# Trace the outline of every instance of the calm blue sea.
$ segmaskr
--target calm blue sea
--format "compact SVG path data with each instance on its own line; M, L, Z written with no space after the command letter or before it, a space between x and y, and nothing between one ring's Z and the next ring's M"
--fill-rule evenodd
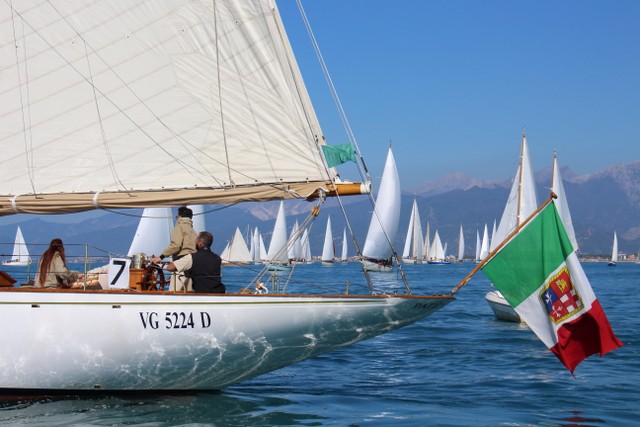
M6 425L53 426L84 425L112 426L125 425L165 426L181 425L244 426L623 426L640 424L640 304L637 290L640 285L640 265L622 263L613 268L603 263L584 263L585 271L617 335L626 345L604 357L592 356L577 367L575 379L525 326L497 321L483 298L488 288L488 280L480 272L458 293L456 301L422 322L391 333L216 392L184 394L50 398L0 401L0 424ZM475 266L470 263L443 266L404 266L414 292L448 292ZM329 279L345 285L348 279L353 292L362 281L357 263L325 267L316 264L299 267L303 283L289 286L311 286L321 289ZM224 269L225 283L230 284L248 271L237 267ZM391 287L396 274L373 277L382 286Z

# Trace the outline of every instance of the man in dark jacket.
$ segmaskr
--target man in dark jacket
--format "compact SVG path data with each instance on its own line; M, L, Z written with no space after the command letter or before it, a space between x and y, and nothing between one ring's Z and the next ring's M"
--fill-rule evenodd
M221 257L210 250L213 241L213 237L211 233L205 231L199 233L196 239L196 252L187 255L169 264L166 268L170 271L176 271L180 273L184 273L188 271L192 281L193 291L201 293L225 293L225 287L221 280Z

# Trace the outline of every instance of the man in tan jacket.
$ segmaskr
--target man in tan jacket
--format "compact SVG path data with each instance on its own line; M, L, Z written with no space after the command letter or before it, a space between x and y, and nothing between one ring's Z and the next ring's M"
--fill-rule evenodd
M188 254L196 252L196 242L197 234L193 228L192 217L193 215L192 210L185 206L178 208L177 222L171 234L171 242L162 252L159 256L151 258L151 262L155 264L159 263L162 259L171 256L174 262L175 261ZM169 291L185 291L192 292L191 280L182 274L179 275L174 273L171 278Z

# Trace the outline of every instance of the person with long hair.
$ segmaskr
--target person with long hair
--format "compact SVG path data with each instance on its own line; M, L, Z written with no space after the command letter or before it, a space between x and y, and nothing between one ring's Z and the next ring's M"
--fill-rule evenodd
M42 288L51 288L70 287L69 283L74 282L78 277L78 273L70 270L67 268L64 248L62 240L58 238L52 239L48 248L43 254L39 261L36 276L35 286Z

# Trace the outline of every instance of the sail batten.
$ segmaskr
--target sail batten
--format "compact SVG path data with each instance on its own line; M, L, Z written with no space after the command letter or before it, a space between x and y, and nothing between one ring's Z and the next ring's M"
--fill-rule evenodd
M134 208L187 203L221 203L306 197L333 182L337 172L327 167L320 146L326 144L276 7L272 0L197 2L182 0L132 0L115 3L87 0L37 7L35 0L0 4L0 59L4 66L0 87L0 142L6 149L0 162L0 201L0 215L18 212L59 213L98 208ZM97 203L92 202L95 194L100 193Z

